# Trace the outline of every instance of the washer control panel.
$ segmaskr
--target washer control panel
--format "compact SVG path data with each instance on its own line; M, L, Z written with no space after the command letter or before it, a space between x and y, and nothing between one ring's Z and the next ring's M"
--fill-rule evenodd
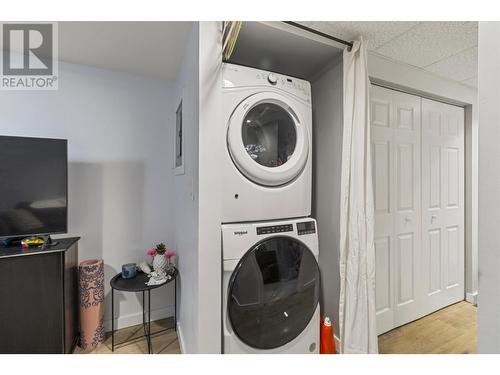
M297 231L298 235L312 234L316 233L315 224L315 222L313 221L308 221L306 222L301 222L296 224L297 226Z
M285 224L283 225L265 226L261 227L257 227L257 235L272 234L276 233L289 232L293 232L293 225L291 224Z

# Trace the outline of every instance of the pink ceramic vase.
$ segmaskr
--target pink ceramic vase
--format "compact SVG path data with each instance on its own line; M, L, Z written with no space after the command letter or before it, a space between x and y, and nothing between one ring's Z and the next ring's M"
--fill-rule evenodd
M79 288L80 310L80 346L85 350L94 350L98 344L104 340L105 335L103 323L104 309L104 265L102 260L93 259L81 262L79 266Z

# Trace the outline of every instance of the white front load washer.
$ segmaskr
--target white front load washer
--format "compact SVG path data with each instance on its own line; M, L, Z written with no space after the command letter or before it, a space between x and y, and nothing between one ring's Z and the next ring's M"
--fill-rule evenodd
M309 216L311 212L312 166L312 126L311 91L309 82L295 78L251 68L230 64L223 64L223 110L224 128L222 133L226 140L227 149L221 162L223 180L222 223L278 219Z
M223 292L222 305L223 353L253 353L257 354L272 353L291 353L296 354L319 353L320 323L320 308L319 304L320 274L318 263L318 237L316 231L316 220L309 218L282 221L260 222L222 225L223 249Z

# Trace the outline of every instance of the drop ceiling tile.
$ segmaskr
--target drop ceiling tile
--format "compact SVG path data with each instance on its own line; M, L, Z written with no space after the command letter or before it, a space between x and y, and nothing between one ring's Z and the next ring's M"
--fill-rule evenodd
M476 77L475 77L462 81L463 84L476 88L478 88L478 78Z
M419 24L419 22L394 22L372 21L368 22L344 21L335 22L317 21L305 21L300 23L306 26L336 37L349 41L356 39L361 35L367 41L369 50L373 50L379 47Z
M477 76L478 72L477 57L478 49L477 47L473 47L428 66L424 69L447 78L458 81L462 81Z
M376 50L376 52L393 59L402 62L419 67L423 67L427 66L466 49L477 45L477 22L422 22L417 25L398 37L390 41Z

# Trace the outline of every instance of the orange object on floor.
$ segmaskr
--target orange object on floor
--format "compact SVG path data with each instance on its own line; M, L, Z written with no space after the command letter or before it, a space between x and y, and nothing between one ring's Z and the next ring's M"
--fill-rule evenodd
M321 322L320 339L320 354L336 354L336 348L334 338L334 334L333 325L329 317L324 317Z

